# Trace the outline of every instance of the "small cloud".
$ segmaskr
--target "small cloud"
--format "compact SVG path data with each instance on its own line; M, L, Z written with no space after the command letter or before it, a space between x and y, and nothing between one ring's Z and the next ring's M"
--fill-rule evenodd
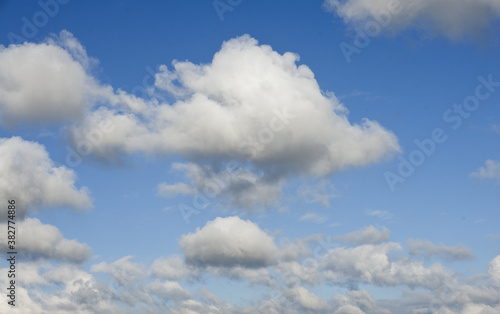
M425 257L425 258L438 257L448 260L456 261L459 260L470 259L474 257L474 256L470 248L462 244L457 245L453 246L446 246L442 244L437 245L432 243L429 241L422 240L408 239L406 243L409 248L410 255L419 255Z
M322 180L315 186L303 185L299 188L297 192L299 196L307 203L319 203L328 208L330 204L329 201L337 196L335 193L335 189L333 185L326 180Z
M476 172L471 173L471 176L481 179L489 179L493 178L500 179L500 161L491 160L487 160L484 167L480 167Z
M329 218L325 215L321 215L316 213L309 212L311 213L307 213L300 218L299 220L302 221L306 221L314 223L319 224L326 222Z
M489 236L488 234L488 238L492 240L499 240L500 242L500 234L490 234Z
M393 216L390 212L381 210L368 210L364 212L367 214L365 215L377 217L384 220L388 220L392 218L393 218Z
M390 238L390 231L385 226L380 230L372 226L365 227L366 228L349 233L334 238L338 241L345 243L357 245L368 244L375 244L388 241Z

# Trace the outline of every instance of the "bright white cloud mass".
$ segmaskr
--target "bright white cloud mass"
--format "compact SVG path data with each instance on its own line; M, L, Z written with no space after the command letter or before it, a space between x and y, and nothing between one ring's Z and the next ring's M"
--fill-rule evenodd
M500 74L498 68L500 0L327 0L319 2L169 1L146 4L130 1L88 1L44 0L32 3L0 2L0 85L0 299L0 313L40 313L243 314L258 313L381 314L400 313L487 314L500 313L499 196L500 168L498 143ZM354 30L357 58L344 62L342 45ZM361 53L359 31L392 35L367 37L372 46ZM383 173L397 170L398 190L390 190ZM16 214L9 214L7 200L15 199ZM9 304L9 296L15 285L16 307ZM435 141L436 132L443 135L443 141Z

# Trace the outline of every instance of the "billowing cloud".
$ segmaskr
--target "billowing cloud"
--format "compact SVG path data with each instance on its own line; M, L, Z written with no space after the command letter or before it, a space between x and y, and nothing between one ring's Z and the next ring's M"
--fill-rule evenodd
M194 193L189 185L199 188L200 183L209 179L226 163L237 162L242 170L233 172L231 183L220 193L232 195L231 202L239 206L254 207L256 199L246 199L251 195L260 194L265 203L274 203L281 194L281 180L291 175L326 176L349 168L368 165L387 157L400 150L396 137L373 120L364 119L359 123L350 123L347 117L347 110L331 92L322 92L309 67L297 64L299 56L289 52L282 54L273 51L270 46L261 45L247 34L225 42L210 64L198 65L188 62L174 62L172 71L163 65L156 77L156 93L167 92L175 100L171 106L156 98L148 100L139 99L120 91L114 94L109 89L98 93L104 100L104 106L95 109L80 123L70 128L70 141L74 147L85 140L89 130L95 130L106 121L113 126L113 132L103 137L93 149L95 155L106 158L116 158L124 154L139 152L151 154L177 154L194 164L186 164L183 170L191 182L184 184L166 182L159 186L162 195L174 195L178 193ZM194 177L193 172L202 173L204 177ZM209 166L212 172L199 169Z
M403 0L381 0L377 1L365 0L325 0L324 4L327 9L336 12L345 22L355 26L361 26L375 28L374 24L387 31L399 31L412 28L426 31L432 34L440 34L453 39L459 39L465 36L480 36L496 21L500 18L500 3L495 0L427 0L423 1Z
M254 222L242 220L237 217L220 218L210 221L201 229L197 228L196 233L190 233L181 237L179 244L183 250L187 263L203 266L228 267L234 267L239 266L251 268L265 267L273 263L278 250L272 237L262 230Z
M484 167L480 167L477 171L471 174L471 176L482 179L486 179L493 178L500 179L500 161L491 160L487 160Z
M88 245L80 243L75 240L71 240L65 239L59 230L55 226L43 224L36 218L28 218L18 222L15 227L22 236L22 240L17 243L16 247L18 252L24 256L23 259L32 258L57 259L80 263L86 260L90 257L91 250ZM0 242L0 249L7 252L7 240ZM7 224L3 222L0 226L7 231Z
M40 123L59 122L82 117L88 104L87 91L92 82L82 64L74 59L80 57L79 61L89 64L82 46L78 43L70 33L63 31L58 44L54 42L38 44L27 43L5 47L0 46L0 124L12 126L22 123ZM71 46L71 49L64 49Z
M372 226L365 227L366 228L336 237L335 239L338 241L350 244L358 245L365 244L374 244L387 241L390 239L390 231L385 227L378 229Z
M331 92L322 91L311 70L305 65L297 65L300 56L289 52L280 54L247 35L228 40L214 56L211 63L203 65L174 61L172 70L163 65L157 75L149 99L141 98L100 83L92 74L92 66L96 61L88 57L84 48L69 32L64 31L41 44L29 43L0 48L0 124L7 125L73 122L67 127L69 144L80 157L90 154L100 158L116 160L127 154L141 153L164 155L179 155L187 161L184 171L190 182L165 182L158 187L161 195L170 195L192 193L213 176L225 164L237 161L240 169L234 171L228 184L217 197L227 198L228 205L247 208L259 208L273 206L280 197L284 180L290 176L326 176L353 167L369 165L400 151L396 136L374 121L363 119L357 123L351 123L347 117L348 111ZM326 205L331 197L328 193L320 198L310 195ZM168 93L173 104L163 102L163 93ZM113 131L103 132L103 124ZM205 177L193 176L193 172L201 173Z
M63 166L55 167L44 146L37 143L26 141L17 136L10 138L0 138L0 197L5 200L10 199L17 200L17 216L25 217L27 210L36 209L45 207L64 206L72 207L76 209L84 209L92 207L92 203L90 199L88 189L84 187L77 189L75 185L76 175L74 171ZM5 219L6 215L4 213L0 219ZM7 207L2 210L6 213Z
M443 258L447 260L460 260L473 258L474 256L470 248L464 245L449 246L441 245L443 244L437 245L432 243L428 241L422 240L409 239L406 243L409 249L410 255L420 255L426 258L436 257Z

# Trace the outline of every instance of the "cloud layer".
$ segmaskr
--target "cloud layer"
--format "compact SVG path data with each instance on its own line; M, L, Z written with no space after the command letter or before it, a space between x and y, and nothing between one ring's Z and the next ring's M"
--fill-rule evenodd
M290 313L441 313L496 313L500 308L500 255L491 260L485 273L462 279L454 272L439 263L427 265L403 253L400 243L386 242L389 231L384 228L376 229L370 226L347 234L328 237L313 237L295 240L281 247L275 245L275 240L255 223L234 217L220 218L207 222L205 227L184 235L179 241L184 256L173 255L156 259L149 268L150 277L146 276L147 265L134 262L132 255L110 262L101 262L90 267L90 271L85 271L78 265L60 260L53 264L40 259L24 262L17 265L24 271L18 286L19 303L13 313L38 313L42 312L63 313ZM236 305L226 301L207 288L198 289L200 283L206 284L215 277L246 284L254 296L249 302ZM404 297L379 301L366 290L359 289L357 285L376 286L383 292L385 288L399 287ZM338 246L338 241L348 239L360 243L359 237L371 233L376 234L380 244L355 244L351 247ZM0 285L6 286L6 278L0 276ZM8 311L4 301L0 306L0 311ZM42 226L38 220L29 220L35 226ZM435 254L437 258L447 258L441 254ZM430 243L426 246L439 247ZM209 247L210 252L202 248Z

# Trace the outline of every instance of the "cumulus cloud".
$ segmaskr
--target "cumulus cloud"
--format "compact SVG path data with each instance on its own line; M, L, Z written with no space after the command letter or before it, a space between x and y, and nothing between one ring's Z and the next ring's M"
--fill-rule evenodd
M326 301L312 292L308 290L301 286L296 287L292 288L286 292L286 296L293 302L299 305L303 310L308 311L313 311L316 313L328 310L330 308Z
M5 302L0 304L0 311L18 313L124 313L279 313L381 313L496 313L500 307L500 298L498 292L500 285L500 256L493 259L489 265L488 272L459 282L454 274L438 264L426 268L420 263L405 258L397 260L388 256L389 251L401 248L395 243L376 245L362 245L352 249L340 248L331 249L324 257L317 258L317 265L308 265L299 257L293 262L302 267L302 274L316 275L316 280L310 280L306 289L304 281L286 280L297 273L285 270L282 264L273 264L265 268L246 268L238 266L226 268L217 266L196 266L200 272L210 272L214 269L247 272L247 276L226 276L230 280L237 279L246 283L257 292L264 286L269 293L260 294L245 305L234 305L205 288L198 289L198 284L178 282L186 278L160 280L147 278L137 271L144 268L142 264L132 263L127 256L114 262L95 264L92 270L113 275L113 281L101 282L91 273L84 271L80 266L73 264L54 265L46 262L32 261L20 263L19 268L27 271L16 290L19 300L14 311ZM383 286L407 285L411 288L426 288L420 289L402 290L403 297L384 300L377 300L364 290L351 290L343 294L334 293L328 301L313 292L316 286L320 291L327 285L343 285L342 280L358 280L367 284ZM273 283L253 280L272 268L275 275ZM0 285L7 286L8 277L0 277ZM165 261L178 263L180 259L176 257ZM0 272L8 273L4 267Z
M225 42L209 64L199 65L188 62L173 62L173 69L162 66L156 76L156 92L168 92L175 101L170 105L155 98L148 100L138 99L123 92L112 93L109 89L98 93L106 100L104 106L94 109L81 123L71 126L69 139L74 146L85 139L86 130L98 129L100 124L107 121L114 126L113 132L102 139L100 145L93 147L93 153L97 156L109 158L139 152L150 154L177 154L199 167L211 167L214 171L224 163L235 161L244 169L232 176L236 182L220 193L235 195L232 201L243 206L255 203L255 197L249 200L244 198L260 193L266 203L274 203L279 196L281 180L291 175L326 176L353 167L364 166L378 161L400 151L396 136L374 121L364 119L359 123L350 123L347 117L347 110L332 93L322 91L309 67L297 64L299 56L289 52L282 54L273 51L270 46L261 45L247 34ZM186 185L166 182L160 186L160 194L193 193ZM187 164L184 170L189 178L192 173L194 165ZM204 175L210 178L212 174L205 171ZM192 184L196 186L201 182L195 180Z
M368 244L359 246L352 248L334 248L328 251L325 257L319 264L320 268L325 270L325 276L327 280L331 280L335 282L348 282L346 281L369 283L382 286L391 286L406 285L412 287L421 287L429 289L437 289L448 283L453 281L453 275L448 270L438 263L434 264L427 268L420 262L406 259L396 260L391 260L389 253L395 250L401 250L401 246L397 243L390 242L377 245Z
M87 97L88 90L94 81L87 75L85 66L89 66L89 61L83 48L69 32L63 31L57 43L53 40L43 44L26 43L18 45L11 45L7 47L0 46L0 99L0 124L10 126L25 123L41 123L60 122L82 117L89 104Z
M423 30L431 34L440 34L452 39L460 39L466 36L479 36L493 25L500 18L500 3L495 0L427 0L423 1L403 0L396 1L388 0L371 1L367 0L325 0L324 4L327 10L336 12L345 22L355 26L368 26L375 19L391 19L388 23L382 21L382 28L389 31L399 31L407 29L416 29Z
M480 167L477 171L471 174L471 176L482 179L486 179L493 178L500 179L500 161L491 160L487 160L484 167Z
M365 244L374 244L387 241L390 239L390 231L385 227L378 229L372 226L370 226L363 229L339 236L335 238L338 241L350 244L358 245Z
M75 240L71 240L65 239L59 230L55 226L43 224L37 218L26 218L25 220L17 222L16 228L22 236L22 240L17 243L16 247L18 252L25 257L22 259L31 258L35 259L40 257L46 259L57 259L80 263L86 260L90 257L91 250L88 245L80 243ZM7 240L0 242L0 249L7 252ZM3 222L0 226L7 231L7 224Z
M231 182L219 194L227 198L230 205L249 208L264 207L275 204L281 195L283 180L292 175L325 176L347 169L371 164L400 151L396 136L374 121L364 119L358 123L351 123L347 117L348 111L331 92L322 92L311 70L305 65L297 65L300 56L289 52L280 54L247 35L228 40L214 56L211 63L199 65L186 61L174 61L172 70L163 65L157 74L151 97L144 99L102 84L92 75L91 70L96 61L88 57L84 48L68 31L63 32L40 44L28 43L0 48L0 125L72 121L67 129L70 145L82 156L92 152L95 157L117 160L124 155L140 152L148 154L179 155L188 161L184 170L189 179L201 179L189 183L165 182L159 186L159 194L170 195L192 193L205 180L210 179L221 165L232 160L238 162L241 169L233 171ZM94 135L104 124L112 126L112 131L102 136ZM168 93L174 103L168 104L162 101L161 93ZM98 143L89 148L82 147L92 136ZM319 199L311 195L326 205L330 197L328 193ZM206 178L190 177L193 171L203 173ZM212 172L199 169L211 167Z
M27 210L46 207L63 206L72 207L76 209L84 209L92 207L92 203L90 199L88 189L84 187L77 189L75 185L76 175L74 171L63 166L55 167L44 146L37 143L26 141L17 136L10 138L0 138L0 196L4 199L13 199L18 200L17 209L17 215L22 217L26 215ZM0 219L5 219L5 213ZM4 213L8 209L4 207Z
M272 237L262 230L254 223L250 221L246 221L236 217L218 218L210 221L201 229L197 228L196 232L183 235L179 241L179 244L183 250L187 263L203 266L226 267L234 267L239 266L247 268L255 268L264 267L274 263L278 250Z
M437 257L442 258L448 260L461 260L473 258L474 256L470 248L464 245L449 246L441 245L443 244L438 245L434 244L429 241L421 240L409 239L406 243L409 249L410 255L420 255L426 258Z

